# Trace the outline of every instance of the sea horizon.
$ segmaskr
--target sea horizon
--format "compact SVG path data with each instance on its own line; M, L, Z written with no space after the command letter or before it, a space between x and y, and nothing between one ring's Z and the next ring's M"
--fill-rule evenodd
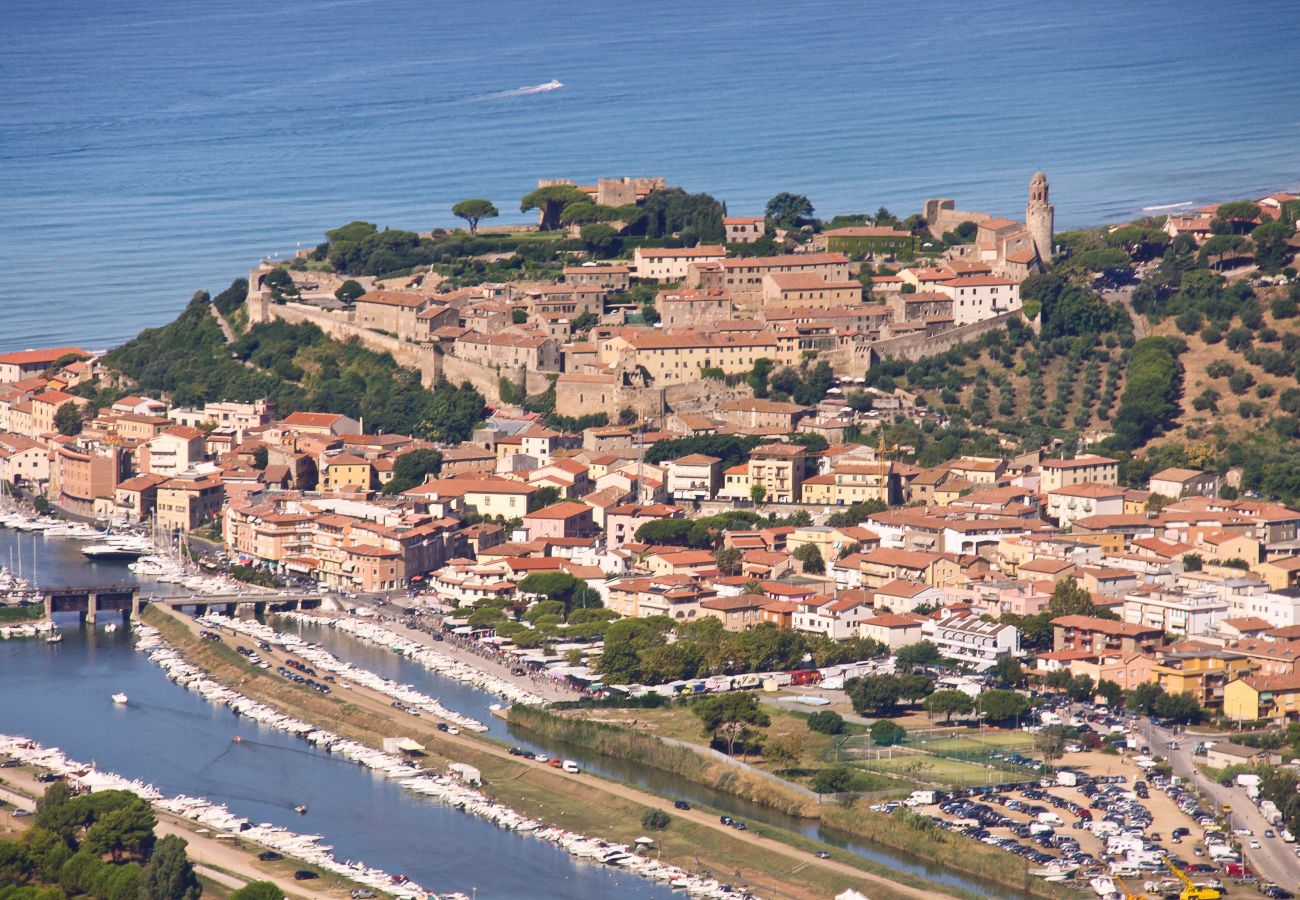
M760 214L768 197L785 190L808 195L822 219L839 213L918 212L929 197L953 197L958 207L1021 219L1029 177L1040 168L1050 177L1058 231L1300 187L1300 87L1279 76L1277 60L1300 41L1300 19L1283 0L1254 4L1225 18L1211 2L1043 4L1031 15L1010 0L989 0L977 9L939 2L922 17L902 18L884 3L811 2L793 10L771 0L720 10L666 2L649 17L634 3L603 4L600 14L562 20L531 4L502 0L496 15L405 0L294 0L232 12L176 0L141 9L123 0L32 2L12 10L13 48L0 66L0 190L10 214L0 221L0 350L73 343L104 350L174 318L196 289L217 293L265 257L317 245L325 230L355 219L416 231L457 226L449 207L463 197L484 196L501 208L503 224L531 221L517 203L540 179L651 176L719 198L733 215Z

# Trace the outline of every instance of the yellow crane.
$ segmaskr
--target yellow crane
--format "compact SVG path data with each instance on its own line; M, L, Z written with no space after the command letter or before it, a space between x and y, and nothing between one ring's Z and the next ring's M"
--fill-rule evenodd
M1220 900L1222 894L1217 888L1201 887L1194 884L1188 875L1172 863L1166 856L1164 860L1166 865L1179 880L1183 882L1184 887L1179 896L1181 900Z
M1133 894L1120 876L1116 874L1113 876L1113 881L1118 885L1124 896L1124 900L1150 900L1146 896Z

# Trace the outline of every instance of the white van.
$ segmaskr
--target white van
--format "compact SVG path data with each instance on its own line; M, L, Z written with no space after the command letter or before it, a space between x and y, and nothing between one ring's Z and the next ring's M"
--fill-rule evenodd
M561 767L564 772L575 775L580 773L580 769L577 763L572 760L564 760Z
M1037 821L1050 826L1059 826L1063 825L1063 821L1059 815L1051 812L1044 812L1037 815Z

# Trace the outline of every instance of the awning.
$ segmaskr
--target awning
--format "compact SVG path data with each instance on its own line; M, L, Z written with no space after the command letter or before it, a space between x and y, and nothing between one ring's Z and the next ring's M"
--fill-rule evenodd
M397 747L404 752L423 752L426 748L422 745L414 740L409 738L403 738L398 742Z

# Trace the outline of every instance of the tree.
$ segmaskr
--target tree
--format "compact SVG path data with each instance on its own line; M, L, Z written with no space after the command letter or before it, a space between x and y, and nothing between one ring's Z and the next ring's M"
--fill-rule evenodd
M848 694L855 712L864 715L895 709L902 694L898 677L890 675L869 675L857 679L853 679L846 685Z
M1250 236L1255 248L1255 259L1261 270L1267 272L1279 272L1292 252L1288 242L1294 233L1291 223L1279 219L1264 224L1254 229Z
M840 765L820 770L815 774L812 780L812 789L820 794L831 793L841 793L850 791L855 778L855 773L849 766Z
M764 757L784 766L788 767L798 762L802 757L806 742L802 735L793 732L775 735L765 742L762 751Z
M766 206L765 217L772 225L790 229L797 228L813 217L814 207L806 196L785 192L781 192L770 199Z
M742 553L738 548L721 546L715 551L715 562L721 575L729 577L739 575L741 571Z
M805 574L822 575L825 571L825 563L819 548L815 544L807 543L801 545L793 552L793 558L800 563Z
M643 815L641 821L643 828L650 830L663 830L667 828L671 822L671 818L666 812L656 809L649 809Z
M869 733L873 742L880 746L890 746L901 743L906 738L906 729L889 719L882 719L873 723L869 728Z
M932 665L938 662L941 656L938 646L931 641L923 640L912 644L904 646L894 653L894 657L900 665L909 668Z
M497 217L500 211L488 200L480 198L473 198L460 201L451 208L454 216L464 219L468 224L471 235L476 234L480 219Z
M768 378L776 363L771 358L761 357L754 361L753 369L746 376L746 381L753 391L754 396L759 399L768 397Z
M616 252L621 243L618 237L618 233L612 226L602 223L591 223L580 227L580 238L587 252L595 256L611 255Z
M521 198L520 211L525 212L537 208L540 212L539 228L545 232L560 227L560 215L567 205L577 202L589 202L589 196L571 185L551 185L537 189Z
M364 288L356 280L348 279L343 282L335 292L335 298L350 306L366 293Z
M736 742L745 738L751 733L751 726L765 727L770 723L770 717L761 707L756 695L746 692L707 696L693 705L692 711L700 719L704 729L715 741L720 739L726 743L728 755L733 755Z
M186 854L187 842L174 835L168 835L159 840L146 871L141 893L142 900L198 900L202 893L202 887Z
M839 713L831 710L821 710L809 715L807 725L810 730L819 733L831 735L842 734L846 729L845 721Z
M1035 736L1034 741L1035 749L1041 753L1045 762L1049 765L1064 754L1064 747L1067 741L1066 729L1058 724L1046 727Z
M767 492L765 486L760 484L753 484L750 489L750 499L757 505L761 505L765 500Z
M1023 686L1026 681L1026 676L1019 659L1011 656L1003 656L996 661L992 671L995 682L1003 688L1017 688Z
M945 722L950 722L954 714L965 714L970 712L974 705L972 698L966 693L956 690L940 690L934 692L926 699L925 706L927 711L931 716L942 715Z
M1102 697L1107 706L1114 707L1121 703L1123 696L1123 688L1117 683L1107 679L1101 679L1098 684L1096 690L1097 694Z
M1165 694L1164 689L1156 683L1146 683L1138 685L1125 694L1125 705L1128 710L1139 715L1150 715L1154 710L1157 700Z
M934 682L928 677L922 674L907 674L899 676L900 698L908 703L913 704L924 699L934 691Z
M1072 680L1072 676L1069 669L1057 669L1049 672L1043 679L1044 686L1051 690L1060 691L1064 691L1068 689Z
M1001 690L990 690L980 695L977 702L977 709L992 723L1006 722L1019 717L1028 711L1030 703L1027 697L1016 692Z
M1056 584L1047 605L1046 610L1050 618L1072 615L1080 615L1091 616L1096 611L1088 590L1079 586L1077 580L1072 576L1064 579Z
M1071 701L1078 702L1090 701L1095 694L1095 685L1092 677L1086 674L1080 674L1071 679L1066 689L1067 693Z
M105 812L97 818L87 831L82 842L83 847L100 856L110 853L114 862L118 862L124 853L147 859L154 845L154 827L158 820L149 804L141 798L132 796L131 800Z
M1200 722L1204 717L1204 711L1193 695L1181 693L1167 694L1156 699L1154 707L1155 714L1161 719L1182 724L1194 724Z
M406 452L396 457L393 463L393 477L383 488L383 494L398 494L424 483L428 476L437 476L441 470L443 459L442 453L434 449L419 449Z
M80 406L76 402L68 401L59 406L55 414L54 421L55 426L59 433L66 436L73 436L81 433L84 424Z
M284 891L271 882L265 881L255 881L248 884L231 894L229 900L284 900Z

